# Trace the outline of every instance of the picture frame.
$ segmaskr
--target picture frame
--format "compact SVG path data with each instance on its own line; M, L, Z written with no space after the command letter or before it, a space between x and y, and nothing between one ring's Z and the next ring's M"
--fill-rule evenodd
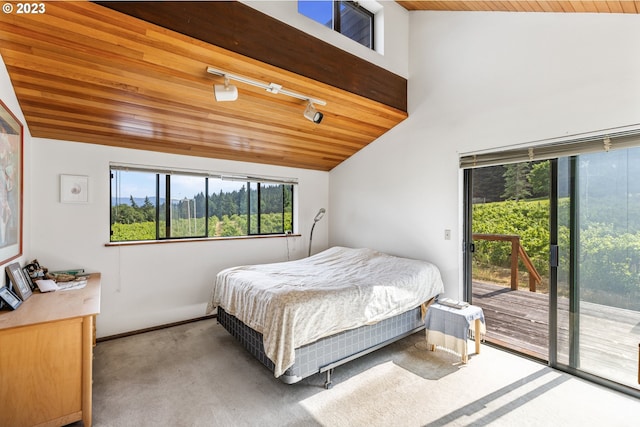
M74 175L60 174L60 201L63 203L88 203L88 183L89 179L88 176L78 175Z
M32 294L32 291L30 286L26 280L20 264L15 262L5 267L5 270L9 280L13 283L13 286L16 296L17 294L22 301L26 301Z
M3 302L2 307L9 306L12 310L16 310L23 302L12 292L8 288L3 286L4 287L0 287L0 302Z
M36 290L37 286L37 285L34 281L31 276L28 268L27 267L23 267L22 269L25 280L29 286L32 291Z
M37 291L38 287L35 281L39 279L43 279L45 274L44 269L40 265L37 259L34 260L27 264L22 268L25 278L31 287L32 291Z
M21 123L2 101L0 101L0 265L10 261L22 255L23 203L23 127Z

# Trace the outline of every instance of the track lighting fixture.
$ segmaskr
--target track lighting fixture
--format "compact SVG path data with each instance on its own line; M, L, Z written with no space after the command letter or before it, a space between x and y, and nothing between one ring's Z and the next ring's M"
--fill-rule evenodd
M305 118L317 124L318 124L322 121L323 117L323 113L317 111L312 102L308 102L307 106L303 114Z
M237 100L238 96L238 91L236 86L229 84L229 80L226 76L224 80L224 85L220 85L218 84L214 85L214 93L215 97L218 102L233 101Z
M323 118L323 113L317 111L314 105L326 105L325 101L284 89L281 85L274 83L265 83L242 76L233 74L207 66L207 72L214 75L224 77L225 85L214 84L214 93L217 101L235 101L238 97L238 91L236 86L228 84L230 80L234 80L243 83L264 89L269 93L286 95L292 97L303 100L307 102L307 106L303 114L305 118L317 124L321 122Z

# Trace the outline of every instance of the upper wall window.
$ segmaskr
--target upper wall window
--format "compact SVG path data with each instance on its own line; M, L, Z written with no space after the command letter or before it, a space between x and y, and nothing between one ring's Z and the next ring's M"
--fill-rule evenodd
M128 167L111 166L111 242L196 238L283 234L294 231L293 208L294 183L282 182L270 179L218 176L200 173L134 169Z
M298 12L338 32L371 49L374 49L374 13L361 5L354 1L328 0L298 0Z

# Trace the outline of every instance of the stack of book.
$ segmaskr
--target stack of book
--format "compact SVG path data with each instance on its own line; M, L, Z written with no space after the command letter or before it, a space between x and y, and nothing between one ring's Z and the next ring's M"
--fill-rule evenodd
M437 303L441 305L458 309L462 309L468 307L469 303L463 301L459 301L448 298L437 299Z

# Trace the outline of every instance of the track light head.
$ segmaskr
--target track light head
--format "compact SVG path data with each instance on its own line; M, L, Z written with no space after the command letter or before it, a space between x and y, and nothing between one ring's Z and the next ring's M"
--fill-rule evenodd
M307 106L303 114L305 118L317 124L318 124L322 121L323 117L323 113L320 112L315 109L312 102L308 102Z
M214 85L214 93L216 101L220 102L229 101L233 101L237 100L238 96L238 91L236 86L229 84L229 80L225 75L225 80L224 85Z

